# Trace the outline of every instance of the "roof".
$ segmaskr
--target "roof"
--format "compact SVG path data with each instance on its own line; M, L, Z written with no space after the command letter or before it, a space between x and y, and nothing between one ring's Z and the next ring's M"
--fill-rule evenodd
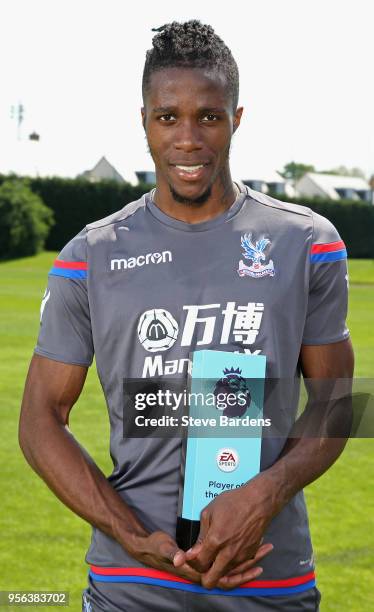
M354 177L339 175L315 173L307 173L306 177L307 176L321 188L328 192L331 189L352 189L358 191L366 190L370 190L370 186L366 180L362 178L358 177Z
M105 156L102 156L95 166L90 170L84 172L78 176L89 179L94 180L108 179L115 180L118 182L124 182L125 179L123 177L116 169L106 158Z
M284 183L287 181L276 171L265 171L259 172L252 173L250 177L243 180L250 181L258 181L268 183Z

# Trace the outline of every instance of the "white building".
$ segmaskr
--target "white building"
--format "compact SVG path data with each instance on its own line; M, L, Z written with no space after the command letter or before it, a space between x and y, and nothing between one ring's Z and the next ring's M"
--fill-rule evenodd
M96 182L102 180L113 180L119 182L128 182L135 186L141 182L146 183L154 184L156 180L154 171L138 171L132 172L125 171L121 173L103 156L93 168L78 175L77 178L84 178L92 182Z
M373 191L365 179L358 177L354 177L316 173L308 173L296 182L295 187L300 196L313 197L317 196L334 200L348 199L367 202L373 204L374 202L373 195Z
M104 155L91 170L84 171L83 173L78 175L77 178L84 178L91 182L96 182L102 180L113 180L117 182L125 182L125 180L121 174L117 171L113 165L109 163L109 162Z
M241 181L256 191L264 193L272 192L275 196L284 195L293 198L298 196L292 184L281 176L276 170L272 172L256 173L256 178L246 179Z
M135 173L139 182L140 183L155 184L156 182L156 175L155 171L136 171Z

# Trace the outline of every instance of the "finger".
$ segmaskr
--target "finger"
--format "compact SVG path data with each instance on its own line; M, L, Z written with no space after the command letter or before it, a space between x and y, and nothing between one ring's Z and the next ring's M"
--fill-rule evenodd
M171 538L169 540L165 541L160 544L158 548L159 553L163 558L169 562L173 563L177 567L183 565L185 562L185 552L179 548L176 542Z
M259 567L258 562L254 562L253 560L247 560L232 570L227 572L225 576L231 577L236 576L253 568L253 569Z
M196 558L200 553L202 549L202 541L199 541L199 538L194 545L188 550L187 550L185 554L186 558L188 561L196 559Z
M162 571L166 571L180 577L191 581L196 583L201 584L200 574L189 566L190 565L185 564L181 567L175 568L166 561L155 560L151 560L147 562L150 566Z
M186 552L187 561L189 564L200 572L207 572L214 562L216 558L220 548L219 540L210 532L205 538L201 544L200 544L194 559L190 560Z
M200 517L200 530L196 542L186 553L186 559L191 560L196 559L200 553L202 549L202 545L205 539L207 533L209 529L210 519L210 515L208 511L202 510Z
M220 578L227 574L228 570L232 568L231 567L232 559L228 556L227 551L220 551L214 559L213 563L207 572L203 573L202 578L202 585L206 588L210 589L216 587Z
M184 551L180 549L178 549L175 553L172 559L173 565L176 567L181 567L181 566L186 564L186 555Z
M146 564L157 569L170 572L176 575L200 584L201 583L200 574L185 563L178 567L173 567L173 561L179 553L185 554L184 553L170 535L160 531L151 534L147 539L147 547L144 551L144 555L146 559Z
M196 582L201 583L201 574L192 568L191 568L187 563L182 566L178 568L178 574L187 579Z
M259 561L270 552L273 550L273 545L270 543L263 545L258 549L254 558L243 561L238 565L243 565L242 572L233 566L233 560L235 560L235 555L229 555L227 549L223 549L218 555L210 568L202 577L202 584L207 588L213 588L217 585L219 580L225 576L232 578L239 584L240 584L244 574L246 576L248 572L254 571L253 576L256 576L263 571L258 565Z
M233 575L237 573L245 571L250 568L256 566L261 559L262 559L274 549L274 547L270 542L261 546L254 557L250 559L247 559L238 565L230 571L229 571L227 575Z
M217 586L223 589L232 589L254 580L262 574L263 570L262 568L257 566L248 570L238 573L234 575L226 575L219 579Z

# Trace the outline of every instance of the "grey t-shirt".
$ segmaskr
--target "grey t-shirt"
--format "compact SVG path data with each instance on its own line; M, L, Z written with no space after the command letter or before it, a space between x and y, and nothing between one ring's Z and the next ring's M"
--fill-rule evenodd
M151 192L108 217L88 225L63 248L52 268L42 304L42 320L35 353L66 363L90 366L95 355L98 375L105 395L110 421L113 471L108 480L150 531L161 529L175 536L181 453L181 439L123 439L123 379L182 376L187 372L189 352L201 349L236 351L266 355L266 376L270 378L291 378L299 376L299 355L302 344L328 344L346 339L349 334L345 324L347 308L347 275L345 246L333 225L326 219L303 206L282 202L238 184L241 192L229 209L212 220L190 225L166 215L154 204ZM274 543L274 551L260 563L265 570L260 580L286 580L310 575L314 568L312 550L303 493L299 492L270 524L264 540ZM94 568L94 575L101 568L126 568L126 580L131 580L131 568L144 568L115 541L94 527L87 560ZM274 463L282 450L284 439L264 440L261 470ZM296 415L297 393L291 402L288 398L279 406L291 423ZM156 314L168 333L147 333ZM148 573L145 569L142 575L146 582Z

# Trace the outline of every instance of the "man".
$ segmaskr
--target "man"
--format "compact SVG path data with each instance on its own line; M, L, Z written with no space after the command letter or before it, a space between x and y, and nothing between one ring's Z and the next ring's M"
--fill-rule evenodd
M190 351L206 349L265 354L267 378L319 378L351 378L353 370L353 355L345 320L347 304L346 250L332 223L304 207L278 201L232 181L229 164L230 143L244 111L238 105L238 69L230 51L210 27L195 21L160 27L144 64L142 121L156 169L156 189L107 218L87 225L60 253L50 273L39 337L26 384L20 424L20 442L27 460L66 505L94 526L87 562L92 566L83 601L85 611L251 610L318 610L319 593L315 585L313 556L302 489L328 469L342 451L346 440L311 437L264 440L260 474L238 489L220 494L202 511L199 541L188 553L178 549L175 539L181 448L180 439L132 438L123 437L123 380L186 374ZM69 412L79 396L94 354L99 376L107 402L111 427L112 474L107 480L67 428ZM292 423L295 417L297 397L280 399L279 411ZM250 249L261 251L256 260Z

